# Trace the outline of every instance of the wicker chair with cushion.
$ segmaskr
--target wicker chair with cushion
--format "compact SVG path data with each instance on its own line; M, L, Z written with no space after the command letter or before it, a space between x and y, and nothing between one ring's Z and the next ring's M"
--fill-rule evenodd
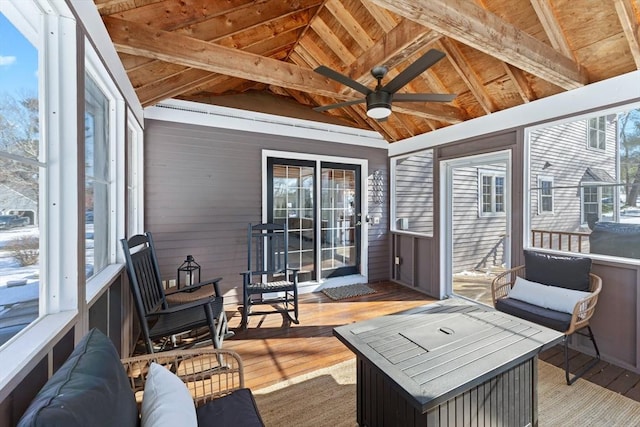
M239 355L234 351L223 349L200 348L196 349L173 350L167 352L130 357L121 360L141 411L143 423L149 417L148 412L156 407L159 416L166 422L170 416L182 413L182 408L176 408L178 397L172 396L180 387L179 382L172 386L158 387L159 391L155 392L148 382L153 374L152 364L156 363L166 369L164 375L178 378L186 387L193 401L188 405L195 405L195 415L199 426L232 426L259 427L264 425L252 393L244 384L243 362ZM184 425L184 419L177 424ZM158 403L148 401L158 399ZM188 410L193 411L193 406Z
M492 283L492 294L494 306L497 310L519 317L564 333L564 360L566 381L569 386L600 361L600 354L589 321L593 315L602 287L602 281L600 277L590 272L591 266L591 258L554 255L525 250L525 264L506 271L495 278ZM595 358L588 364L584 366L571 378L568 357L568 338L575 333L588 337L592 342L595 352ZM581 332L586 327L587 333Z

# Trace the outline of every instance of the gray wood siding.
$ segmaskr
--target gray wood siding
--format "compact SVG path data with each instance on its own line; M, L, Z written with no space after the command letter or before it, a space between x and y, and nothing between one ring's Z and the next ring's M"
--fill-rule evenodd
M506 231L506 214L480 215L479 196L479 168L488 172L492 171L504 174L504 167L484 166L479 167L456 168L453 177L453 272L457 273L465 271L484 271L489 270L495 265L500 266L503 262L504 252L501 243Z
M434 207L433 192L434 179L433 174L433 150L426 150L397 161L395 171L396 223L393 228L399 230L409 231L433 236L433 211ZM405 219L408 225L406 229L401 226L402 219Z
M187 254L191 254L202 267L202 279L222 276L221 286L229 303L233 302L241 285L240 272L246 269L246 227L249 222L255 223L261 221L262 203L262 149L369 159L369 173L379 169L384 180L383 185L387 186L388 162L386 150L319 141L213 128L152 120L146 120L145 127L145 227L154 235L163 280L175 279L177 268ZM369 251L369 281L389 280L388 209L387 191L380 200L369 200L370 214L380 217L380 224L369 224L369 247L362 249Z
M579 186L585 172L588 167L606 170L613 178L617 178L616 163L616 128L615 121L608 122L606 134L606 151L587 148L587 119L538 129L531 133L530 155L531 187L529 192L531 211L531 229L576 232L589 232L588 227L581 223L581 200ZM554 213L539 213L539 193L536 189L540 176L553 178L553 193Z

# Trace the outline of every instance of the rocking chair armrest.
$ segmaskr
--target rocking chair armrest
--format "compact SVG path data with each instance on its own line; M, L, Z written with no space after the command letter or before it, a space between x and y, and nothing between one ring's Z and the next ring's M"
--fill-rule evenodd
M218 299L222 300L222 297L216 297L212 297L204 298L169 307L169 308L158 310L148 315L149 317L159 315L165 315L174 313L200 306L204 306L213 302Z
M178 293L187 292L192 292L204 286L210 285L212 284L214 288L215 296L221 296L219 287L219 283L222 279L222 277L218 277L213 279L190 285L183 288L170 291L165 293L166 296L173 295Z

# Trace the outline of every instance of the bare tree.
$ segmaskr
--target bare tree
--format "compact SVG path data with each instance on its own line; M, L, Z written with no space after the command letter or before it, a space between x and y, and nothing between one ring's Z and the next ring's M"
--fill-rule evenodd
M621 172L621 178L625 184L626 204L630 206L637 206L637 199L640 194L640 109L636 109L627 111L621 115L619 120L620 126L620 130L621 156L620 160Z
M0 184L6 185L12 189L33 199L37 200L38 188L38 167L28 160L38 160L39 150L39 114L37 97L22 93L19 98L9 95L4 95L0 100Z

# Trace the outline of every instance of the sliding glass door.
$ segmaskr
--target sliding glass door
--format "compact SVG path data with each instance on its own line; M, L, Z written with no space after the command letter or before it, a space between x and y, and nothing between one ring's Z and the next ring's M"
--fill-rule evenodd
M300 280L305 281L360 273L360 232L361 226L360 181L360 166L307 160L299 160L276 158L268 158L267 165L268 194L267 209L268 221L288 224L289 232L289 259L291 266L300 269Z

